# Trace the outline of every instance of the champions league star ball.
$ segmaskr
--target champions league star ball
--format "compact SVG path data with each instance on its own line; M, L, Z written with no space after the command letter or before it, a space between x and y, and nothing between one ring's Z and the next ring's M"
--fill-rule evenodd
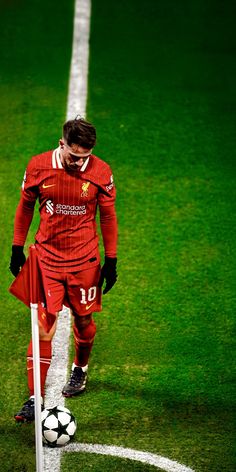
M76 431L76 421L74 417L71 413L69 409L61 406L54 406L56 407L45 409L43 410L41 416L42 426L42 430L43 442L49 446L54 447L65 446L73 437Z

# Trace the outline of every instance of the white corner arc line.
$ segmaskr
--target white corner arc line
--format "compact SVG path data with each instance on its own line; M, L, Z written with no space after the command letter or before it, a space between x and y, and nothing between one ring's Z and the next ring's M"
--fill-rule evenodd
M129 459L135 461L137 461L154 466L164 471L169 472L194 472L194 470L188 467L177 462L153 453L142 451L135 450L130 448L97 444L72 443L64 447L64 451L70 453L77 452L96 453L94 454L106 455Z

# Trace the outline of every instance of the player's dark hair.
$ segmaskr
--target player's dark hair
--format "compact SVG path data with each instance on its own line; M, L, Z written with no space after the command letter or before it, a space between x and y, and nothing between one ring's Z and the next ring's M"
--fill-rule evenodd
M63 136L69 146L76 144L87 149L90 149L94 147L96 143L96 130L94 126L90 123L82 118L76 118L73 120L69 120L63 124Z

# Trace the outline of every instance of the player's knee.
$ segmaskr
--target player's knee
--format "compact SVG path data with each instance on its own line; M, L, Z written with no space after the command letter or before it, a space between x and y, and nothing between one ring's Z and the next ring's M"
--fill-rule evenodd
M87 327L91 322L92 320L93 322L92 314L90 314L85 316L81 316L75 315L74 318L74 323L78 329L83 329Z
M77 343L82 342L89 342L89 343L93 342L96 332L96 325L91 316L90 319L85 322L81 323L82 322L78 323L76 319L73 327L74 332L74 336L75 340Z

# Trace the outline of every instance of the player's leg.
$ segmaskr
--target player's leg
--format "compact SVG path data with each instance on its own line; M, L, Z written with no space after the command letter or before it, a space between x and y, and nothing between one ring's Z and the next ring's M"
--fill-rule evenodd
M87 367L89 358L91 352L96 333L96 325L92 317L92 314L85 316L80 316L75 315L74 318L73 332L74 334L74 342L75 350L74 365L78 367Z
M75 354L74 361L72 366L70 378L67 383L64 387L62 392L65 397L75 396L81 393L85 390L86 386L87 378L88 362L89 358L92 348L96 332L96 326L91 314L84 316L78 316L74 313L74 321L73 330L74 334Z
M96 332L96 326L92 316L92 311L101 311L101 290L98 285L100 274L100 265L75 274L71 274L68 278L67 296L74 315L74 323L73 330L74 334L75 354L74 361L72 366L70 379L64 387L62 391L64 396L69 397L77 395L81 393L85 390L87 378L88 363Z
M48 278L46 270L43 278L45 278L44 283L47 288L45 291L46 295L48 291L49 286L50 300L47 299L47 306L50 310L50 313L54 313L55 320L51 326L49 332L47 332L39 320L39 343L40 365L41 393L42 408L43 406L45 390L45 384L47 373L51 363L52 353L52 339L55 334L58 314L62 307L65 292L63 284L59 274L49 272L49 276ZM34 420L34 386L33 359L32 340L30 340L27 351L27 373L29 393L29 399L24 404L21 410L15 414L15 420L18 422L30 422Z
M56 326L57 322L55 321L49 332L47 333L41 323L39 321L39 343L40 365L41 387L41 395L43 399L45 392L45 384L47 373L51 363L52 353L52 339L54 335L56 330ZM30 397L34 395L33 367L33 351L32 340L31 338L27 351L27 365L28 385ZM55 316L57 320L58 311Z
M51 349L52 339L56 329L56 320L48 333L47 333L39 321L39 343L40 365L41 394L41 401L43 409L45 390L45 384L47 373L51 363L52 353L52 347ZM27 351L27 373L29 393L29 398L24 404L20 411L16 413L15 418L16 422L32 422L34 419L34 389L33 356L33 351L32 340L30 340ZM57 312L56 318L58 314Z

